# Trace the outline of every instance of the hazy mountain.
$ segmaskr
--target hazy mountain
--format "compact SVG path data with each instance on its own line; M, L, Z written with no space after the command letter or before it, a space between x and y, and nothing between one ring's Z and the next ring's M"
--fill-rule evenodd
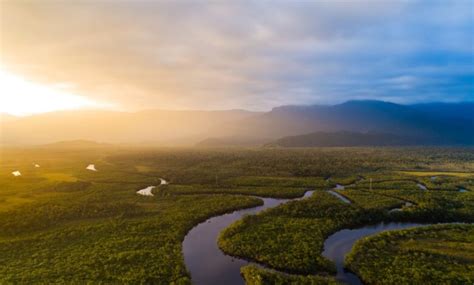
M331 106L314 105L310 106L283 106L275 108L270 112L247 118L227 129L232 131L234 135L241 134L275 138L319 132L334 132L345 131L363 133L371 132L380 133L389 133L398 135L428 139L439 144L474 144L474 104L470 103L447 104L441 103L421 105L402 105L378 101L350 101L342 104Z
M407 138L417 138L417 142L439 144L455 144L474 145L474 103L439 103L408 105L402 105L378 101L350 101L345 103L331 106L318 105L306 106L282 106L263 113L239 110L221 111L174 111L152 110L132 113L107 111L69 111L49 113L0 122L0 143L9 144L39 144L70 140L91 140L109 143L143 143L157 145L194 145L200 141L200 145L250 145L261 144L284 137L320 132L331 133L345 131L355 133L391 134Z
M358 146L397 146L420 145L432 144L432 142L423 138L419 138L385 133L375 133L371 132L367 133L345 132L334 132L330 133L326 132L318 132L302 135L284 137L266 145L269 147L335 147Z
M444 118L456 119L454 118L463 119L474 121L474 102L465 102L461 103L431 103L419 104L411 105L411 107L423 113Z
M41 144L59 141L80 140L89 140L113 143L138 143L180 145L191 145L215 134L220 125L230 122L239 121L256 113L240 110L218 111L174 111L150 110L133 113L108 111L68 111L48 113L21 118L10 122L2 122L0 139L6 144Z

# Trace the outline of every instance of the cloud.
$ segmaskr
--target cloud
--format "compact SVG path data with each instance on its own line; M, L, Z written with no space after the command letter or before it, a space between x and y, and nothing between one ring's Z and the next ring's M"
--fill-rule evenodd
M473 100L473 37L474 21L472 1L348 1L291 2L237 1L230 3L218 2L144 1L116 2L100 1L60 2L34 2L3 1L1 5L2 63L8 70L51 84L67 82L80 94L102 101L111 101L130 109L151 108L187 108L206 109L231 108L268 109L276 105L289 104L334 103L352 99L388 99L400 102L410 102L444 100Z

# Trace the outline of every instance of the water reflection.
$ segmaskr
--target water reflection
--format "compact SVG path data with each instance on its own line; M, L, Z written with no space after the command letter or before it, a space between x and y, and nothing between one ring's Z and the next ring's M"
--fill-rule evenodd
M311 196L314 191L307 191L302 198L294 199L285 199L261 198L264 203L262 206L235 211L231 213L211 218L193 228L186 236L183 243L183 251L185 263L187 268L191 274L193 284L201 285L220 285L224 284L229 285L241 285L245 283L240 274L240 268L250 262L226 255L218 248L217 242L217 238L220 232L234 222L241 219L244 215L255 214L263 210L274 207L289 201L302 199Z
M336 279L341 282L353 285L362 284L359 278L354 274L344 269L344 260L346 255L351 251L353 246L356 241L364 237L385 231L403 229L419 226L422 224L410 223L378 223L380 224L354 229L345 229L337 232L327 238L324 244L324 250L322 255L335 263L337 271Z

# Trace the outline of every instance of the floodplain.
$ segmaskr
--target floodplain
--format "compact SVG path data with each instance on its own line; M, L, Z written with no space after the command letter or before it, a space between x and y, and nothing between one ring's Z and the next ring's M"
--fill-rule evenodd
M473 223L474 219L474 150L470 148L245 148L155 148L112 146L88 147L65 147L2 148L0 156L0 284L65 283L71 284L100 283L191 284L196 282L183 254L183 243L189 233L208 220L246 209L250 212L229 223L212 238L220 253L245 262L236 277L236 284L330 284L358 282L369 284L447 283L456 284L474 283ZM374 233L356 240L343 261L344 270L356 276L356 281L347 281L339 275L336 262L324 254L326 241L337 232L375 226L384 223L402 223L422 225L405 229ZM263 209L265 199L281 201ZM149 196L136 192L151 186ZM349 201L345 202L328 192L333 191ZM202 256L202 263L206 263L213 256ZM220 268L202 267L210 273ZM12 175L12 171L21 171L21 176ZM420 189L417 184L426 185L426 190ZM95 172L86 168L93 164ZM421 266L410 266L409 261Z

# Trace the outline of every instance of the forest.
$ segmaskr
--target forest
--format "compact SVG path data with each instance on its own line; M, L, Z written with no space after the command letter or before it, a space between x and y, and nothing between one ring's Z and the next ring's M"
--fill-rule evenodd
M0 284L66 283L191 284L193 280L183 259L182 240L192 228L211 217L241 209L254 207L264 203L257 197L290 198L300 197L308 190L315 190L314 194L306 199L288 202L255 215L247 215L220 233L218 245L227 254L256 262L261 266L242 266L241 273L247 284L336 284L335 265L322 255L325 239L339 230L384 222L453 223L382 233L360 240L347 259L347 267L368 284L375 284L379 275L387 275L386 284L406 284L410 280L464 284L474 282L473 272L474 170L474 150L469 148L233 148L168 148L130 147L105 145L98 147L54 147L2 148L0 156ZM338 184L345 187L333 190L347 198L352 203L345 203L328 192ZM153 196L140 196L136 191L154 184ZM408 260L426 266L412 267ZM94 164L97 171L85 169L90 164ZM160 178L164 179L170 184L160 186ZM15 171L22 172L18 177L11 174Z
M363 239L358 242L350 255L346 257L349 268L358 274L366 284L404 284L409 283L422 284L438 283L451 284L470 284L474 278L474 229L472 225L461 224L441 225L422 227L406 230L382 233L373 237ZM385 276L382 282L379 276Z

